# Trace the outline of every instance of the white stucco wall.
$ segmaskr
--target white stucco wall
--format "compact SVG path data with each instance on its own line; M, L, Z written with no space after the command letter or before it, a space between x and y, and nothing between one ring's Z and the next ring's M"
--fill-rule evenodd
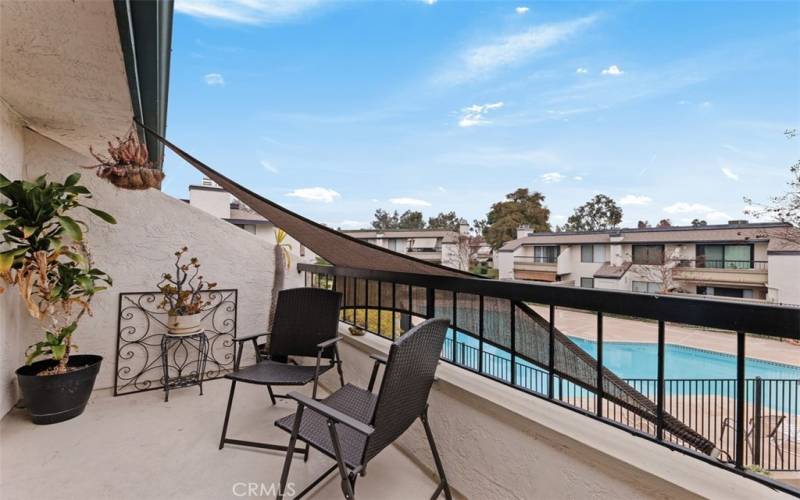
M498 270L498 277L502 280L509 280L514 279L513 265L514 261L514 252L497 251L496 267Z
M6 288L5 293L0 294L0 416L6 413L16 401L16 381L13 371L24 362L23 352L26 346L19 332L23 331L29 321L22 301L16 289L10 289L0 280L0 287ZM11 179L21 178L24 170L24 131L21 120L0 99L0 173Z
M563 408L445 363L440 363L429 399L429 419L448 479L452 487L467 498L484 499L546 499L589 498L605 499L680 498L723 498L728 499L789 498L762 485L650 442ZM366 388L373 363L369 353L388 353L389 341L375 336L351 337L343 324L340 330L345 339L340 345L345 381ZM421 424L417 421L395 444L432 475L435 468ZM339 386L334 374L330 372L322 378L325 388L335 390Z
M232 198L230 194L220 188L214 188L189 186L189 190L190 202L191 206L204 211L218 218L230 218L230 205Z
M768 300L786 304L800 305L800 254L769 254L768 259Z
M114 288L97 295L92 303L94 314L82 321L75 338L81 353L101 354L105 359L95 388L113 386L118 296L120 292L154 290L162 272L168 272L174 260L173 251L185 245L201 260L204 276L218 283L219 288L238 288L238 330L241 334L265 330L274 269L274 245L226 222L156 190L138 191L120 190L85 169L81 182L94 193L92 205L107 211L117 219L118 225L108 225L95 218L82 217L89 225L87 236L95 266L108 272L114 279ZM19 134L3 120L2 173L17 178L21 175L29 179L46 172L51 179L63 179L82 165L92 164L87 158L27 129ZM1 383L3 399L0 413L5 413L16 398L14 370L22 363L21 351L40 336L32 321L21 328L17 319L22 309L4 301L0 324L3 328L3 342ZM302 276L294 271L287 271L286 287L302 286ZM6 146L9 136L8 144L15 145L16 157ZM24 158L23 169L19 168L20 158ZM2 301L14 300L3 296Z

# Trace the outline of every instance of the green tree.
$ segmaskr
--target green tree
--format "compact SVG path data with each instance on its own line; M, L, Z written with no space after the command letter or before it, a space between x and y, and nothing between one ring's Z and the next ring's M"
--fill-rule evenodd
M649 221L645 220L639 220L637 224L637 228L640 229L650 228L651 227Z
M372 223L372 227L377 230L396 229L399 221L399 216L396 210L393 214L390 214L386 211L382 209L377 209L374 215L374 219Z
M550 211L543 204L546 197L538 191L531 192L526 188L520 188L515 191L506 195L506 199L493 204L486 217L485 224L481 221L476 221L476 227L483 227L482 233L486 240L495 250L508 241L515 239L517 228L521 225L529 225L533 231L550 231L549 219Z
M583 205L575 209L574 213L568 219L564 229L571 231L591 231L611 229L619 225L622 219L623 214L622 210L613 199L603 194L599 194L594 197Z
M423 214L418 211L414 211L408 210L400 215L398 222L397 229L409 229L413 230L418 229L425 229L425 222L423 218Z
M667 228L672 227L672 223L670 219L666 218L668 219L661 219L657 225L656 227L659 228Z
M437 229L458 231L461 220L453 210L449 212L441 212L437 216L428 218L428 227L431 229Z
M696 218L691 221L691 225L695 227L700 227L708 225L706 224L708 223L704 220L696 219Z

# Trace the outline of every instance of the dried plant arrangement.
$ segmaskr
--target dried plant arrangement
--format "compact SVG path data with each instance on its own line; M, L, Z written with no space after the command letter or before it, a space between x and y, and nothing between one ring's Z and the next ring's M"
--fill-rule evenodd
M95 168L98 176L107 180L116 186L124 189L141 190L152 188L159 189L164 177L163 171L154 167L150 160L147 147L144 143L140 143L133 129L132 129L125 138L117 137L115 142L108 141L108 156L104 156L97 153L90 148L90 153L100 164L88 168Z

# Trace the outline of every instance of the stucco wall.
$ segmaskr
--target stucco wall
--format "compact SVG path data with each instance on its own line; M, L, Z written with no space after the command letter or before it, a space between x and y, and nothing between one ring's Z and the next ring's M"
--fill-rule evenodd
M436 380L429 398L429 418L449 482L462 495L474 499L581 498L633 499L648 498L789 498L762 485L639 438L617 429L445 363L439 363ZM366 387L373 363L368 354L373 353L388 353L389 342L374 335L351 337L342 326L341 332L346 338L340 345L346 382ZM397 442L398 447L419 463L431 475L435 469L422 427L417 421ZM339 388L334 373L324 375L324 385L328 390Z
M120 292L154 290L161 273L169 271L174 260L173 251L188 244L190 253L201 260L204 276L218 282L220 288L237 288L239 292L238 329L240 333L265 330L270 293L273 279L274 246L263 240L211 215L156 190L138 191L121 190L98 178L89 170L84 170L82 181L94 194L92 205L107 211L117 219L118 225L108 225L95 218L82 217L89 225L87 236L95 266L108 272L114 279L113 289L97 295L92 303L93 315L83 320L75 338L81 353L95 353L104 356L105 360L99 376L96 388L112 386L118 298ZM22 134L24 146L24 176L29 179L46 172L51 179L63 179L82 165L91 165L90 159L26 129ZM21 364L21 350L38 338L39 334L32 324L20 329L10 321L22 310L18 307L4 307L2 315L4 328L4 342L11 343L3 352L2 380L3 405L0 409L4 414L15 399L13 370ZM3 129L3 172L18 178L21 171L6 168L6 125ZM302 276L290 270L287 274L286 287L302 285Z
M768 297L770 301L788 304L800 305L800 255L796 254L772 254L768 256Z
M7 289L5 293L0 294L0 415L4 414L12 407L16 400L16 382L13 372L24 361L23 352L26 345L18 333L24 329L28 319L25 313L22 301L15 289ZM0 99L0 173L11 179L22 178L24 167L24 131L22 123L14 113ZM0 287L7 288L4 282L0 282Z

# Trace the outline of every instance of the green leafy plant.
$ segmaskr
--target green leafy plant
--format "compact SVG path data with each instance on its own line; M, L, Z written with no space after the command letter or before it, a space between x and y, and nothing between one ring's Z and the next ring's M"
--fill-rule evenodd
M188 263L183 263L183 258L189 248L185 246L174 253L176 257L175 266L175 275L168 273L162 274L161 280L157 286L163 297L158 307L175 316L186 316L198 313L211 302L203 300L201 291L216 288L216 283L204 281L203 275L199 275L200 263L198 257L190 257Z
M2 232L2 250L0 254L0 276L8 285L17 287L30 315L45 324L45 340L29 346L26 355L28 365L41 356L48 356L59 363L47 373L66 373L70 352L76 347L72 342L72 336L84 314L91 314L90 303L93 296L111 285L112 279L104 272L94 267L83 235L88 225L71 215L74 209L81 207L105 222L115 224L114 218L106 212L84 205L84 201L93 196L87 188L79 184L80 174L74 172L62 183L47 181L44 175L31 182L22 180L11 181L0 174L0 192L8 201L0 204L0 228Z

